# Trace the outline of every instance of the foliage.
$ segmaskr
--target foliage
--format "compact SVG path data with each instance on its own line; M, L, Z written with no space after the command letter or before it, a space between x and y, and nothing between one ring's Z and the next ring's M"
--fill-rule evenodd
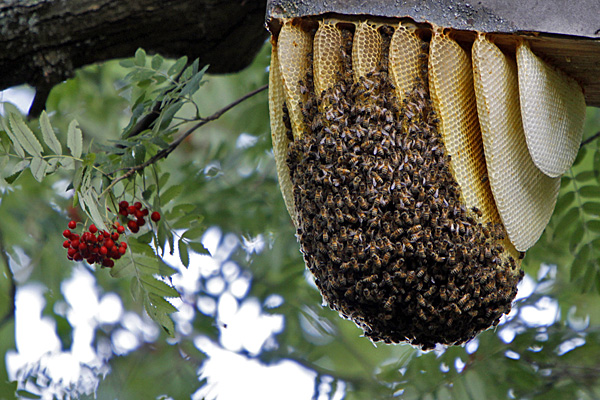
M11 397L16 388L23 397L55 390L57 397L138 398L189 398L214 384L203 369L211 354L198 342L204 340L219 348L228 348L224 338L236 327L219 306L228 295L239 309L253 299L261 304L261 315L282 315L286 325L255 349L241 344L235 351L269 366L285 359L297 362L315 375L315 398L333 398L337 388L349 399L382 398L425 399L600 398L600 372L594 357L600 345L599 269L600 147L597 140L585 145L572 170L564 176L555 213L541 241L528 253L523 266L528 276L512 313L501 325L482 334L467 345L424 353L406 345L372 345L354 324L325 307L305 267L277 183L269 132L266 93L258 94L209 124L209 116L244 94L267 83L268 45L252 66L242 73L227 77L205 77L206 68L185 59L167 60L140 50L130 59L87 67L53 91L40 118L27 122L17 109L6 103L0 134L0 165L4 171L0 207L0 262L7 271L0 281L0 316L11 310L11 275L20 289L36 281L46 287L44 316L55 322L63 350L72 348L78 328L63 307L73 308L64 289L74 274L91 271L98 298L116 292L126 311L119 320L95 325L93 346L97 353L108 343L110 350L99 365L88 365L92 376L105 376L96 387L85 389L80 382L69 388L49 380L41 361L20 372L18 384L0 388L0 397ZM128 235L128 254L110 270L79 266L67 260L60 235L69 219L78 218L85 224L109 228L117 218L119 200L139 201L164 215L159 224L136 235ZM0 342L4 351L16 348L14 324L2 322ZM212 248L202 241L207 227L218 226L224 233ZM600 129L600 112L589 109L586 139ZM119 351L119 334L135 332L137 346ZM557 306L557 314L540 323L531 318ZM153 333L148 315L165 329L161 336ZM140 328L131 329L132 318ZM5 365L0 373L9 376Z

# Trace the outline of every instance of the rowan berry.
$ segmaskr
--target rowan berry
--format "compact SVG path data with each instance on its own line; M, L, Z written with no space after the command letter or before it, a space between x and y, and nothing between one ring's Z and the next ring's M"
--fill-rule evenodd
M93 223L89 228L89 232L93 234L97 233L98 229L97 228Z
M108 250L106 246L102 246L99 251L101 255L106 255L108 254Z
M136 209L137 210L134 206L130 206L127 208L128 214L135 214Z
M125 231L125 227L121 225L117 226L117 231L119 234L123 234Z
M135 208L139 210L142 208L142 203L140 202L135 202L134 205Z
M129 205L130 204L126 201L121 201L119 204L119 208L122 209L126 209Z
M146 223L146 221L142 218L140 218L135 221L138 227L141 227L145 225Z
M63 232L63 236L68 239L70 239L72 235L72 232L70 230L66 229Z
M105 246L109 249L111 249L115 245L113 240L112 239L108 239L104 242L104 246Z
M143 216L147 216L149 214L149 210L147 208L142 210L141 209Z
M69 248L71 244L70 240L65 240L63 243L63 247L65 248Z
M118 240L119 236L120 236L119 233L115 232L114 231L111 235L111 239L114 241Z
M144 215L142 211L140 210L136 210L134 214L135 218L139 219L144 217Z
M157 222L161 219L161 216L159 212L158 211L154 211L151 215L151 217L152 221Z
M126 248L124 247L119 247L118 252L122 255L124 255L126 252Z
M72 220L68 223L68 227L71 229L75 229L77 224L76 221Z

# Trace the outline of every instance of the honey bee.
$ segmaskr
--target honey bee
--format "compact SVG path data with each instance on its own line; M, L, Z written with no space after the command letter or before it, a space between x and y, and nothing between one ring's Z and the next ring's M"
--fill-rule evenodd
M354 286L350 286L346 291L345 290L344 297L348 298L352 298L355 297L355 290Z
M417 245L417 254L419 257L424 259L426 256L425 250L424 246L422 242L418 242Z
M378 270L381 269L381 261L380 257L376 254L372 256L373 264L374 268Z
M395 240L402 236L404 232L404 230L400 227L399 227L391 234L391 238Z
M476 303L472 300L471 300L463 307L463 311L466 312L470 311L473 307L475 304Z
M417 311L417 313L418 317L425 321L426 319L427 321L427 318L425 314L422 309L419 308Z
M323 230L322 238L323 242L327 243L329 240L329 235L327 230L325 230L324 232Z
M458 302L458 305L462 307L463 307L468 300L469 300L470 296L467 292Z
M335 211L335 216L338 223L342 223L344 220L344 216L342 212L339 208L336 208Z
M396 300L396 296L390 296L386 301L384 305L384 309L388 310L392 310L394 304Z
M383 257L382 259L382 263L385 265L389 264L391 257L391 253L387 252L386 252Z
M351 214L347 213L348 214L344 214L343 216L345 219L347 221L351 224L353 224L357 222L357 218Z
M416 278L416 275L414 271L410 271L407 273L406 282L408 284L410 284L414 282Z

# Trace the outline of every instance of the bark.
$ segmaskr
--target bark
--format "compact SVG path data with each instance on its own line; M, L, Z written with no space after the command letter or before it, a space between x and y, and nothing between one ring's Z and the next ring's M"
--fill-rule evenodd
M225 73L237 71L247 66L264 43L267 33L264 27L264 16L266 0L11 0L4 0L0 6L0 89L26 83L37 88L39 94L47 91L56 84L71 76L76 68L89 64L115 58L131 57L137 48L142 47L151 53L156 52L168 57L178 57L186 55L191 59L200 58L201 64L210 64L209 73Z

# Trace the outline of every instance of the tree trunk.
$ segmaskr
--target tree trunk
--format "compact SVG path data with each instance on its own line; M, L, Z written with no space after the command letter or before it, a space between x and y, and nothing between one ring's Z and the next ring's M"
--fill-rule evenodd
M265 0L10 0L0 3L0 89L27 83L43 92L72 75L74 70L85 65L105 60L132 56L137 48L141 47L150 52L157 52L167 57L178 57L186 55L191 59L200 58L201 64L210 64L210 73L225 73L240 70L249 64L268 36L264 27Z

